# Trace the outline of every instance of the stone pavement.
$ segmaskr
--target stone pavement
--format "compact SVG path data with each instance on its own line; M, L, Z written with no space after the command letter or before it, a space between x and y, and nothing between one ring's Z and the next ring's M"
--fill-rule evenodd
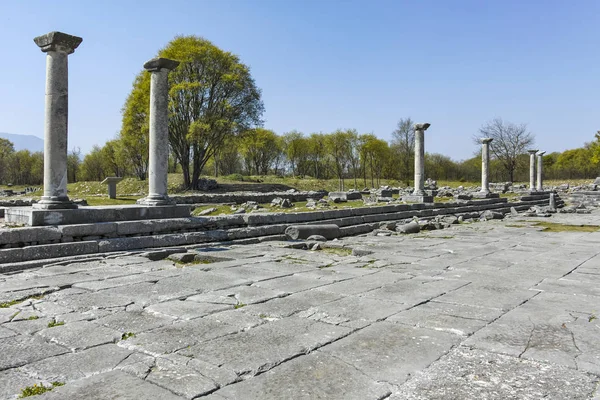
M166 259L154 262L139 255L103 257L93 261L28 270L0 277L0 363L0 398L16 398L23 389L37 384L52 388L52 382L65 384L43 394L40 399L299 399L596 399L600 368L600 232L544 232L528 223L510 220L458 225L442 231L391 237L353 237L333 242L357 250L358 258L343 250L306 251L285 248L282 242L195 250L222 260L208 264L176 264ZM588 215L556 215L546 221L600 225L600 213Z

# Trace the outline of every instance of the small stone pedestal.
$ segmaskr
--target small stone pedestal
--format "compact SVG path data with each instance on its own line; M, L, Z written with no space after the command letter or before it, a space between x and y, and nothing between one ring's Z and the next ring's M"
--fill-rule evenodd
M472 194L472 198L477 199L500 198L498 197L500 197L498 193L486 192L477 192Z
M402 200L407 202L428 203L433 203L434 201L433 202L434 197L433 196L425 195L420 195L411 194L407 195L403 195Z
M116 185L124 178L120 177L108 177L100 183L109 185L108 186L108 195L110 199L116 199Z

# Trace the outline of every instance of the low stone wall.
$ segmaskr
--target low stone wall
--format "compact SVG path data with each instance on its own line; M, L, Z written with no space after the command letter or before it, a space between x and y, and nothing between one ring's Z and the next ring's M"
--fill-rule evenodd
M567 195L567 199L570 203L577 204L577 205L582 204L588 207L600 207L600 191L580 191L578 192L573 192Z
M273 199L278 198L288 199L294 202L306 201L308 199L320 199L326 196L328 193L324 191L309 191L307 192L268 192L264 193L250 192L213 193L198 194L177 196L178 195L170 196L170 199L174 201L178 204L191 204L214 203L230 203L241 204L250 201L254 201L258 203L270 203Z
M546 200L523 201L511 203L502 198L498 199L475 200L459 203L403 204L347 209L294 213L245 214L216 217L196 217L135 221L107 222L103 223L4 229L0 230L0 265L0 271L18 268L14 263L25 263L29 261L89 254L149 248L194 245L213 242L254 241L272 239L284 239L285 229L290 225L332 223L339 226L343 236L367 233L378 227L381 222L395 221L415 217L421 218L451 214L472 218L482 211L494 210L509 213L511 206L522 212L534 205L548 204Z

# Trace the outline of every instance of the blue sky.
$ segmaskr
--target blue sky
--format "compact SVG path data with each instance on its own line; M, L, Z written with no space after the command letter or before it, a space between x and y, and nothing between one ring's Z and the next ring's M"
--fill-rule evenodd
M486 1L430 0L418 1L250 0L128 1L0 1L0 30L4 55L0 75L0 132L43 136L45 57L31 39L56 29L85 39L69 60L70 75L69 148L79 147L84 153L114 137L120 129L122 108L134 78L146 61L178 34L200 35L225 50L235 53L248 65L264 96L266 128L282 133L295 129L305 133L351 128L389 140L398 120L404 117L433 124L426 134L426 151L441 153L456 159L470 158L477 149L471 138L482 124L497 116L516 123L526 123L536 137L537 147L552 152L583 146L600 128L600 1Z

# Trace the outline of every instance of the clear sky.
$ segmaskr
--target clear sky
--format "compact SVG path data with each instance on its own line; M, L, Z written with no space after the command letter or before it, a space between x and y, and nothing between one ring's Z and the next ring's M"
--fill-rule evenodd
M54 29L83 37L83 43L69 59L70 110L69 148L79 147L84 153L114 137L120 129L122 108L134 78L146 61L178 34L201 35L221 48L234 53L248 66L263 94L265 127L281 133L295 129L305 133L351 128L389 140L398 120L403 117L432 124L426 135L426 151L442 153L456 159L470 158L476 150L471 138L483 123L497 116L516 123L526 123L536 137L537 147L550 152L580 147L600 129L600 0L524 0L439 0L407 1L285 0L91 1L0 0L0 29L3 53L0 71L0 132L30 134L43 137L45 57L31 39Z

